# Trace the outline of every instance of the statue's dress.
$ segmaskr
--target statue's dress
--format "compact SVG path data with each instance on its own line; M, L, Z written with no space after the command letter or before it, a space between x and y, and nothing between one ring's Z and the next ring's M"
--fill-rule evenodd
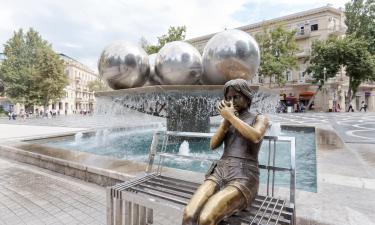
M259 184L258 154L262 141L254 143L244 137L231 125L224 139L224 152L220 160L214 162L206 175L206 180L211 180L218 184L220 189L227 186L232 186L237 188L243 195L246 199L246 207L250 205L257 195ZM258 114L254 114L246 111L238 117L252 127L256 121Z

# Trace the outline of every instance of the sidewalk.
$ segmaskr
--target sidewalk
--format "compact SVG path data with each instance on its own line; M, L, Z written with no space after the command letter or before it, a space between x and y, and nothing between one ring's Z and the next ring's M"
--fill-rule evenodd
M105 188L52 172L38 167L7 160L0 158L0 225L19 225L28 224L32 225L47 224L45 225L74 224L81 225L85 224L89 225L106 224Z

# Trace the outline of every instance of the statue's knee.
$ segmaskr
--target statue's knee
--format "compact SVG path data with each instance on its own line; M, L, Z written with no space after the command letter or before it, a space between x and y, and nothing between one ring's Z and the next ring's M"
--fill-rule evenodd
M183 214L183 223L181 224L186 225L192 225L196 224L197 216L196 216L194 211L190 210L187 208L185 208Z
M213 215L207 214L203 213L205 214L201 214L199 218L199 223L197 224L202 225L215 225L216 223L215 219L211 216Z

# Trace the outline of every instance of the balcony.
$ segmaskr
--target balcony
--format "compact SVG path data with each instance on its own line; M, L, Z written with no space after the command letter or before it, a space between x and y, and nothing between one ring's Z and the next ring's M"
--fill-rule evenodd
M309 38L311 34L311 32L307 30L301 30L297 32L295 36L295 39L298 40L302 39Z

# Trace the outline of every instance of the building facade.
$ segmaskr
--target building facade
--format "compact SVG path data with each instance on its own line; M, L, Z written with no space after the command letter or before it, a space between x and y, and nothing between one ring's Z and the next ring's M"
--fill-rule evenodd
M92 70L87 66L68 56L64 54L59 54L62 60L64 60L65 66L65 74L68 78L69 83L64 89L65 95L60 100L49 105L47 111L54 111L58 114L71 114L88 112L92 112L95 107L95 100L94 93L90 91L88 86L89 82L99 79L97 73ZM0 97L0 104L4 110L9 111L14 111L17 115L25 111L24 106L19 104L18 103L14 105L5 97ZM38 111L39 112L44 110L42 106L34 106L34 113ZM0 54L0 63L4 59L2 54Z
M71 114L85 112L92 112L95 107L95 100L94 93L89 90L88 84L93 81L98 80L98 74L96 73L87 66L68 56L60 53L60 57L64 60L65 64L65 73L69 80L69 84L64 88L65 96L58 101L54 103L49 106L49 111L54 109L61 114Z
M348 79L343 68L336 77L329 79L323 87L321 91L317 91L318 86L313 84L311 75L306 74L305 71L308 65L306 58L310 55L312 43L317 40L323 40L332 35L342 36L346 33L345 17L344 13L341 9L337 9L328 5L322 7L301 12L236 28L244 31L254 36L258 33L262 32L266 27L269 28L281 24L286 30L296 30L295 39L300 51L296 53L298 60L297 69L291 70L285 73L286 84L280 88L278 85L270 85L269 78L265 79L257 76L253 78L252 83L271 87L280 90L281 100L288 104L292 104L299 101L306 105L310 99L317 93L314 98L314 105L313 109L316 111L338 111L340 107L342 112L345 107L345 97L348 90ZM375 111L375 84L370 82L361 85L357 94L353 98L352 106L359 111L361 101L366 101L369 110ZM210 34L188 40L193 45L202 53L205 45L214 34ZM274 83L274 79L270 84Z

